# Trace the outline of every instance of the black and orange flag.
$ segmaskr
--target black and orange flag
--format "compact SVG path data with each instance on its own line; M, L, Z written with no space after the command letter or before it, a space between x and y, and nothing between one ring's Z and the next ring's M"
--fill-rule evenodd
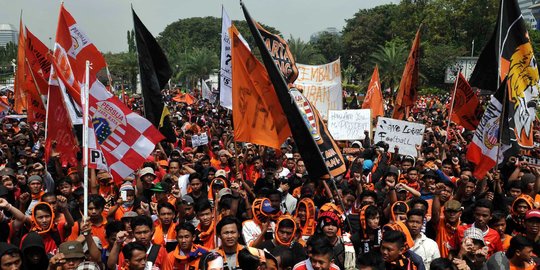
M249 142L279 149L281 145L291 134L287 119L280 105L272 84L264 67L249 50L240 39L238 31L234 25L230 28L230 32L232 51L232 71L233 83L232 87L233 107L236 108L233 112L234 126L234 141Z
M397 119L403 119L405 116L406 110L410 109L415 104L417 97L417 92L419 72L419 63L420 35L422 24L418 30L415 37L410 53L408 57L406 65L403 72L397 96L395 102L393 114L392 118Z
M27 102L25 84L25 40L24 29L22 21L22 14L21 14L19 31L18 44L17 63L17 67L15 76L14 89L14 105L13 110L22 115L23 111L27 109Z
M289 89L288 85L289 81L283 76L281 71L276 64L276 60L272 56L260 33L255 21L251 18L244 4L241 2L242 9L252 35L259 50L265 67L269 77L274 87L279 103L285 114L293 137L296 145L301 155L305 162L307 170L311 179L334 177L343 174L346 170L345 163L342 155L323 122L318 112L302 94L300 91L295 88Z
M383 99L381 90L381 86L379 76L378 66L376 66L372 75L368 88L365 98L362 105L362 109L371 109L371 116L374 120L379 116L384 116Z
M471 87L461 72L460 72L456 79L455 86L455 91L452 103L452 111L451 120L457 124L460 125L469 130L475 130L479 123L483 113L483 109L479 102L478 98L476 94Z
M533 137L533 124L536 114L537 98L539 94L539 75L537 63L529 37L526 23L516 0L505 0L500 2L497 24L491 38L481 53L470 80L471 86L495 92L504 78L508 76L506 96L510 103L509 109L509 129L514 133L519 146L525 148L534 148Z
M263 28L259 23L255 23L256 26L267 48L275 62L288 84L293 84L298 76L298 70L296 66L295 60L286 41L281 37L270 32Z

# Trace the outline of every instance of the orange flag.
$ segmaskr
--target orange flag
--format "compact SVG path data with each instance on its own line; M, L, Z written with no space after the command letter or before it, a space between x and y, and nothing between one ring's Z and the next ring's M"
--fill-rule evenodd
M35 79L38 89L37 89L40 94L46 96L48 93L48 83L50 75L51 65L50 56L52 53L43 42L33 35L33 33L26 27L26 35L25 50L26 64L28 64L32 74L27 74L27 82L31 79Z
M27 109L27 102L25 84L25 38L23 25L22 20L22 14L20 19L19 36L18 43L17 64L17 68L15 76L14 89L14 109L16 113L23 114L23 110Z
M452 121L459 125L460 125L469 130L475 130L478 125L483 114L483 110L482 106L480 106L478 98L476 94L460 72L459 75L456 79L455 92L453 100L451 104L453 103L451 118Z
M421 25L417 32L409 55L407 61L405 68L403 72L402 77L400 84L398 93L395 101L394 110L392 118L397 119L403 119L405 115L405 111L414 105L417 98L417 92L419 69L419 59L420 37L420 31L422 27Z
M246 47L239 37L238 30L232 25L230 32L232 51L232 74L233 80L232 90L233 102L234 135L235 141L249 142L279 149L281 145L291 134L287 119L279 102L267 72L265 68Z
M371 109L371 117L376 118L379 116L384 116L383 101L379 76L378 66L376 66L372 75L365 98L362 105L362 109Z

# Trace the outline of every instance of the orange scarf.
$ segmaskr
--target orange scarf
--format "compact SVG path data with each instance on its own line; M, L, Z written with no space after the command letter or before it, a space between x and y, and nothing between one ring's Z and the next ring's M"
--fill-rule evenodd
M316 211L314 203L310 198L304 198L298 203L304 205L306 209L306 220L304 224L305 225L300 225L300 228L302 232L302 236L310 236L314 235L316 228ZM296 211L295 218L299 217L298 216L298 211Z
M197 227L197 228L200 232L199 234L199 238L205 248L212 250L216 248L215 237L215 227L214 222L213 220L209 227L206 231L202 231L202 226L201 222Z
M171 263L174 265L173 269L192 269L190 268L198 269L200 258L204 255L210 251L199 245L193 244L189 253L184 255L180 255L180 250L178 246L168 255L168 260L175 260Z
M239 251L243 249L244 247L243 245L237 244L236 251L236 255L237 261L236 266L233 267L229 266L228 265L229 269L233 269L238 267L239 265L238 255ZM223 258L224 262L224 267L227 262L226 259L227 258L226 254L222 248L221 246L217 251Z
M441 257L447 258L449 254L449 251L446 244L444 243L448 243L452 237L453 237L457 230L457 226L455 227L447 223L443 217L439 222L436 239L435 240L439 248ZM458 223L456 224L459 224L459 220Z
M43 191L41 191L37 194L31 194L32 201L33 200L39 200L37 201L41 200L41 198L45 192Z
M160 223L157 227L156 225L152 241L153 243L154 244L164 246L169 242L177 242L176 237L176 232L175 227L176 229L176 225L175 223L171 223L168 229L166 234L165 235L163 231L163 227Z

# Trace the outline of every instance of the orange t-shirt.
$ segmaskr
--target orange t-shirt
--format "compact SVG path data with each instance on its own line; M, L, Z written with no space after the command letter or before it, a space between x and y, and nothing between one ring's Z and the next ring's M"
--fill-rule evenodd
M105 227L107 223L107 219L103 219L103 222L99 225L95 226L97 225L92 224L91 234L94 236L97 236L100 240L104 249L108 248L108 240L107 242ZM76 240L80 233L80 231L79 222L75 222L75 223L72 229L71 233L68 238L67 241L72 241Z
M167 263L162 266L161 270L178 270L191 269L195 270L199 269L199 263L200 259L204 254L208 252L208 250L201 246L193 244L191 249L191 253L196 252L198 256L190 258L187 256L180 255L180 251L177 245L176 249L168 253L167 258Z

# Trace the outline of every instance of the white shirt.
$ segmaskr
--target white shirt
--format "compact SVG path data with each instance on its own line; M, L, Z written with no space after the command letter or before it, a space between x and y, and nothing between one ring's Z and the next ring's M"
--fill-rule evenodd
M411 249L415 254L419 255L422 259L426 269L430 269L430 263L435 259L440 258L440 252L437 244L433 239L427 238L424 233L420 233L420 238L415 239L415 244Z
M247 246L251 246L252 242L256 239L258 238L261 233L261 229L259 225L256 224L254 220L247 220L242 223L242 234L244 238L245 242ZM273 232L275 228L275 222L270 222L270 227L268 230Z

